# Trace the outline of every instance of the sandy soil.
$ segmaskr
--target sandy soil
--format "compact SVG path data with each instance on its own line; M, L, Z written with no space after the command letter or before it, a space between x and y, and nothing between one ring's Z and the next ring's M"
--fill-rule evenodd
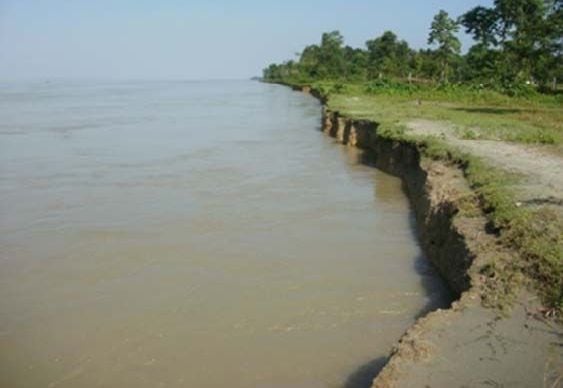
M516 186L519 195L518 200L525 204L532 206L537 205L554 205L558 207L563 207L563 158L548 151L545 147L488 140L469 140L457 138L455 127L446 123L423 120L413 120L406 125L416 134L436 136L466 152L476 155L496 167L521 176Z
M515 305L509 317L501 317L492 310L483 308L477 300L466 303L463 308L435 312L422 320L405 335L400 346L398 357L391 361L375 382L375 387L530 387L554 388L563 386L563 335L561 328L546 320L530 306L528 297L524 296L520 299L526 302Z

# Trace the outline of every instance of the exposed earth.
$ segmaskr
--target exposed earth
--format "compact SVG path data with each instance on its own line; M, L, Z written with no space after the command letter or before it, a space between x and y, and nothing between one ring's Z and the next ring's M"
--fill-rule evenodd
M451 309L433 312L421 320L409 330L395 349L389 362L374 381L374 387L537 387L549 388L563 387L563 329L556 321L547 319L538 298L529 291L521 291L511 309L504 313L482 306L479 290L483 275L472 273L472 286ZM487 140L462 139L454 125L426 120L415 120L406 124L411 133L420 136L435 136L464 152L480 157L490 165L515 175L513 186L519 206L546 207L555 210L560 218L563 214L563 159L546 147ZM465 237L471 251L476 252L476 267L483 266L490 257L503 255L510 260L511 252L495 244L493 236L482 233L483 227L479 221L461 218L453 222ZM457 178L442 172L438 173L431 167L429 171L429 181L434 187L430 192L445 192L451 201L453 183ZM454 192L459 190L459 182Z
M313 89L312 94L326 104L322 130L340 143L375 152L378 167L402 178L416 214L420 240L429 258L439 269L452 288L460 290L461 296L449 309L435 311L420 319L405 333L382 368L377 370L372 385L377 388L400 387L535 387L550 388L563 387L563 325L554 317L558 311L545 308L533 287L522 286L530 282L522 273L507 268L522 259L514 248L501 242L496 231L489 228L489 220L483 212L476 193L471 188L461 168L445 161L413 156L413 143L378 137L376 121L354 119L355 112L343 117L337 112L347 106L338 106L338 110L332 111L330 102ZM424 137L435 137L446 143L449 151L455 149L479 159L496 171L492 176L507 177L511 199L516 206L536 210L546 210L553 215L558 226L563 218L563 153L557 147L481 139L449 122L413 119L402 123L408 134L419 140ZM470 279L464 282L463 274Z
M557 210L561 216L563 209L563 158L544 146L521 144L502 141L463 139L458 134L455 126L447 123L419 119L408 122L407 127L415 134L425 136L436 136L465 152L478 156L492 165L508 172L518 174L515 184L518 199L522 204L527 206L548 205Z

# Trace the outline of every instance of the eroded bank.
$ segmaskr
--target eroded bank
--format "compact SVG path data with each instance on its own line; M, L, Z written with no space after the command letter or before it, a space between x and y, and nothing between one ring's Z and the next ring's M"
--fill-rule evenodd
M293 89L313 95L323 103L322 131L344 145L362 149L365 162L401 178L416 215L419 238L424 251L458 298L450 309L435 311L420 319L408 330L395 347L386 365L374 380L374 387L417 386L479 386L483 384L496 384L514 386L551 386L558 383L562 375L561 327L544 320L535 312L538 305L537 297L524 289L518 289L514 299L511 312L507 314L485 306L492 301L492 305L507 293L498 277L496 263L509 262L515 253L502 246L488 224L476 195L470 188L460 167L449 163L424 157L416 143L379 133L377 122L346 117L327 107L327 98L320 92L307 86Z

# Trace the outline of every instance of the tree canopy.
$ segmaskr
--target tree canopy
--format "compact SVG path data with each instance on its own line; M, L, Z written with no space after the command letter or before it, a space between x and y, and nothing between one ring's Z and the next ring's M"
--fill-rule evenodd
M448 13L442 9L434 18L432 23L428 40L428 44L433 45L437 45L436 54L437 58L440 60L441 74L441 81L447 81L451 64L459 54L461 50L461 44L456 34L459 30L459 26L457 22L450 18Z
M364 48L355 48L345 45L343 36L338 30L322 34L320 42L305 47L298 56L298 60L269 65L263 72L263 79L271 81L292 81L308 82L318 80L344 80L367 81L383 78L417 80L446 83L473 83L485 86L508 88L520 85L535 85L540 88L547 89L563 77L563 0L495 0L491 7L476 6L456 19L451 18L443 9L436 14L430 26L428 40L429 48L413 50L406 41L401 39L393 31L386 31L381 35L367 41ZM474 44L462 56L460 41L457 36L461 26L474 40Z

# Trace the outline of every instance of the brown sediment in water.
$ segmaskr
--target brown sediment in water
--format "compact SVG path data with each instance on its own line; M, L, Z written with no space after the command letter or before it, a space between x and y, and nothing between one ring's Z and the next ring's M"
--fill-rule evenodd
M459 299L449 309L435 311L420 319L408 330L395 347L386 365L374 379L373 387L450 386L472 386L486 384L505 386L557 386L563 375L562 329L559 325L544 320L536 313L539 303L535 296L523 290L517 295L511 312L503 317L498 310L484 307L482 302L491 296L492 288L487 286L492 274L484 272L496 258L503 257L507 263L515 253L499 245L496 236L488 231L487 220L479 206L478 198L470 188L460 167L441 161L426 159L414 143L380 135L376 122L345 117L327 107L327 98L311 87L292 86L294 90L310 93L323 103L322 131L342 144L364 150L363 161L386 172L401 178L416 215L419 240L426 254Z
M324 106L322 120L322 130L340 143L364 150L364 161L383 171L402 178L405 189L413 207L416 217L420 241L429 258L437 268L454 293L458 295L470 289L471 284L469 270L476 255L468 246L466 232L456 216L459 212L456 202L467 198L471 193L461 170L438 161L424 160L415 145L402 141L381 137L377 131L378 124L367 120L359 120L343 117L337 112L332 112ZM485 220L471 217L480 229L484 228Z
M32 118L15 114L28 136L7 136L4 157L7 174L0 189L8 206L2 211L2 306L0 370L0 386L92 386L101 385L151 387L157 385L207 387L297 386L306 387L334 386L367 387L396 342L417 317L437 308L448 306L451 299L421 251L414 232L414 216L399 179L360 163L361 150L336 144L316 130L322 114L318 103L309 97L274 86L237 82L171 85L148 82L99 89L93 96L84 84L48 88L57 98L38 105ZM41 129L74 126L72 117L48 117L48 111L76 107L75 117L97 126L91 131L76 131L71 136L45 135ZM115 95L116 91L132 98L116 99L117 105L92 111L90 107ZM26 111L28 105L16 101L10 106L14 112ZM114 122L132 122L121 130L113 130ZM146 105L153 95L159 95L159 105ZM137 122L139 113L155 118Z

